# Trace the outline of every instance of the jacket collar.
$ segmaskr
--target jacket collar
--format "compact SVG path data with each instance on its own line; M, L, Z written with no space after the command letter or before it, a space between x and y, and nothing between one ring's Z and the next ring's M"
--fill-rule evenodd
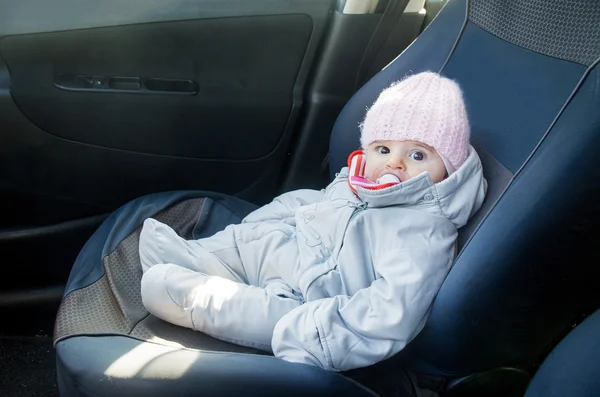
M414 206L424 204L435 205L457 228L462 227L473 214L481 205L485 196L487 188L487 183L483 176L482 166L476 150L471 145L467 159L461 167L444 180L435 185L427 172L421 174L407 181L392 186L379 189L369 189L358 186L352 186L348 183L349 167L344 167L338 175L336 182L344 182L348 190L348 194L358 198L372 208L391 206ZM354 191L355 195L350 192Z
M369 189L359 186L355 186L356 194L360 200L368 204L369 207L381 207L397 205L415 205L425 201L433 201L435 197L435 185L432 181L428 173L423 173L402 183L380 189ZM348 178L348 167L344 167L339 174L339 178Z

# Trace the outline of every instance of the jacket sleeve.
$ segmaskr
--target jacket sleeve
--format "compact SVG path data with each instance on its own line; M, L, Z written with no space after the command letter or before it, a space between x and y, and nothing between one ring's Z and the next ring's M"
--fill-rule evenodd
M385 251L376 260L375 267L378 277L370 286L358 291L353 297L340 295L306 303L289 312L276 324L272 341L272 347L275 355L284 360L312 365L333 371L343 371L370 365L390 357L403 349L423 327L431 304L453 261L446 248L436 249L420 237L421 245L416 241L410 242L413 246Z
M241 223L251 223L267 221L279 221L287 218L294 217L297 209L302 206L316 203L322 200L325 194L325 190L300 189L300 190L291 191L283 194L277 197L271 202L257 209L246 216Z

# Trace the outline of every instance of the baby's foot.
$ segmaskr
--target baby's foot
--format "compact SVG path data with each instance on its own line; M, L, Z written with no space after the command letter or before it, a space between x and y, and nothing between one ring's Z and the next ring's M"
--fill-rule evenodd
M206 275L172 264L156 264L145 272L141 281L141 295L143 304L150 313L168 322L188 328L195 329L192 316L193 310L197 306L196 297L206 281Z
M153 266L160 263L160 251L158 243L157 245L156 232L156 221L153 219L149 218L144 221L140 235L138 248L140 260L143 272L144 273Z
M169 263L176 264L185 268L198 271L203 255L205 252L197 242L192 240L188 241L181 237L169 226L150 218L145 221L140 235L139 252L142 265L142 270L145 272L151 267L157 264Z

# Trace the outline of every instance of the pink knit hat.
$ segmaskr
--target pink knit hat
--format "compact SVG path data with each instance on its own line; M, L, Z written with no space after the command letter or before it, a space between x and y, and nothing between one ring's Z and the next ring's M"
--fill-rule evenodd
M423 72L394 83L380 94L373 106L369 109L361 126L361 145L366 149L369 144L378 140L418 141L433 147L443 159L449 174L460 167L468 157L470 128L461 90L456 82L432 72Z

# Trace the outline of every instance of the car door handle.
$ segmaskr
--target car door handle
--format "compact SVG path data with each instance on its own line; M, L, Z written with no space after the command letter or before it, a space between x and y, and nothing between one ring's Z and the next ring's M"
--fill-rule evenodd
M198 93L198 84L192 80L182 79L173 79L149 77L150 78L132 77L100 76L75 74L64 74L55 78L54 86L60 89L70 91L101 92L114 92L127 93L150 94L192 95Z

